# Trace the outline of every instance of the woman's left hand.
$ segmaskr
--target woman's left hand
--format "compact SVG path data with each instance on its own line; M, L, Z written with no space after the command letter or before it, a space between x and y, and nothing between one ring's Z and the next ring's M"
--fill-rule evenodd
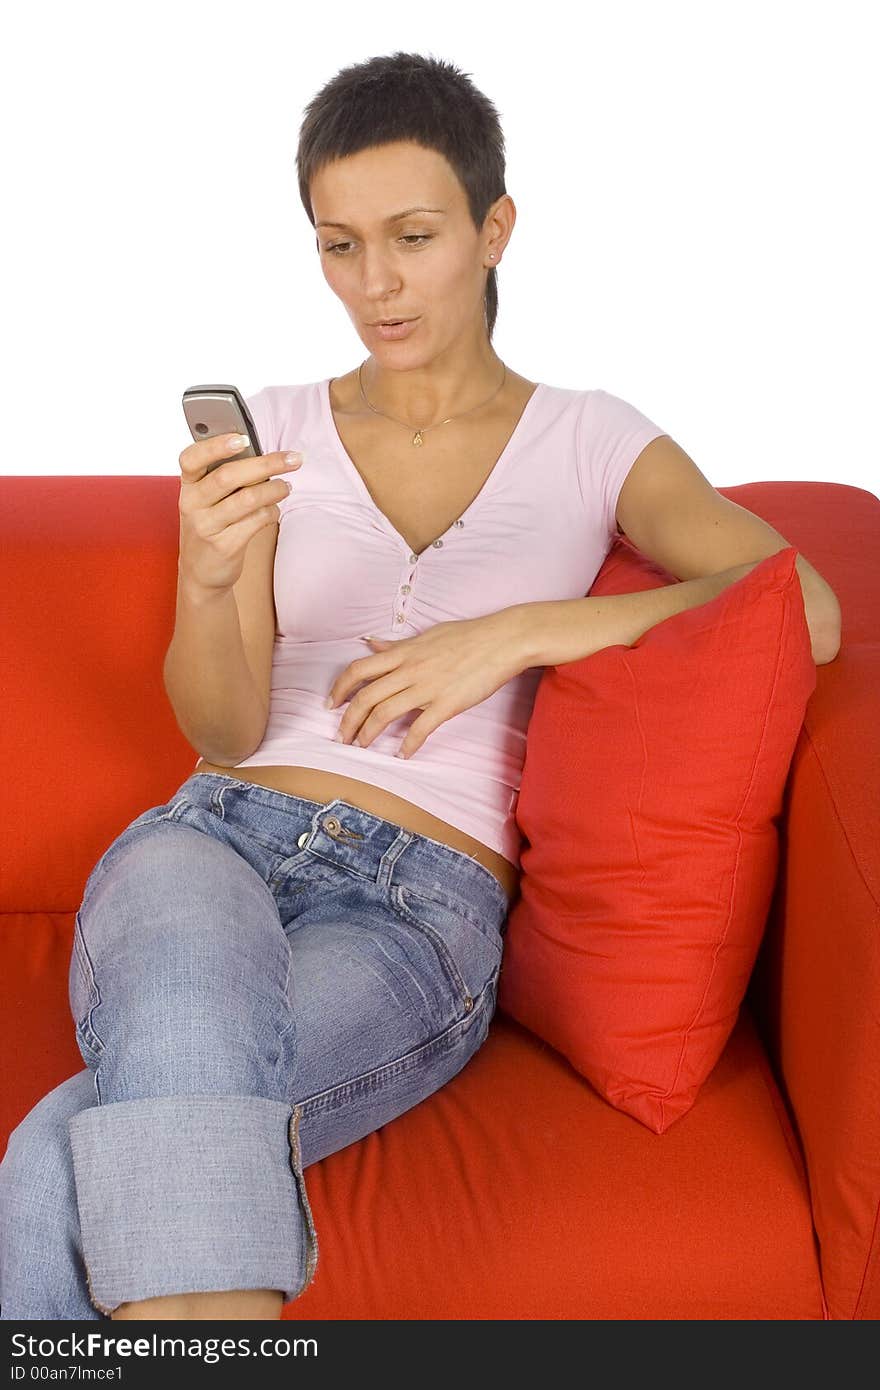
M331 707L346 701L350 690L366 681L351 700L338 728L343 742L366 746L389 725L412 709L423 711L410 726L397 755L408 757L420 747L430 733L449 718L481 702L526 667L522 655L522 624L515 606L476 619L441 622L414 637L396 640L364 638L375 648L374 654L352 661L330 687Z

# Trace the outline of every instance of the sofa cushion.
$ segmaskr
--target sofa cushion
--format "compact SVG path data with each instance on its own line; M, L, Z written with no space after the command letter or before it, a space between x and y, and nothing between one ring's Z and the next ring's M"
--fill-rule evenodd
M496 1013L487 1041L468 1065L434 1095L371 1134L305 1168L305 1180L321 1248L315 1279L301 1297L283 1308L284 1319L822 1319L823 1307L806 1180L798 1147L748 1007L744 1007L730 1040L691 1112L658 1145L654 1135L605 1103L559 1053L503 1013ZM27 912L8 916L3 934L5 978L14 984L0 1018L0 1039L16 1064L1 1090L0 1156L8 1134L46 1093L68 1077L84 1073L66 1000L74 914Z
M282 1313L289 1319L369 1319L632 1320L823 1319L823 1305L807 1189L796 1148L748 1009L744 1009L723 1055L694 1108L659 1145L655 1135L606 1104L557 1052L509 1018L496 1013L487 1042L463 1070L429 1099L363 1139L305 1168L305 1180L323 1254L312 1286Z
M609 646L580 661L545 670L530 723L517 816L524 837L520 894L509 915L498 1006L564 1054L606 1100L660 1135L689 1110L733 1028L757 953L771 901L778 863L777 823L789 767L816 677L794 547L789 546L766 559L713 599L654 625L633 644ZM611 586L593 585L592 595L657 587L658 571L634 552L632 562L616 565Z

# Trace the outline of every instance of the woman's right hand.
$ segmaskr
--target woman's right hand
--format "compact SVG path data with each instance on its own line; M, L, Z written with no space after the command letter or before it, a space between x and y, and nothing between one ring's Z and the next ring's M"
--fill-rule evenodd
M278 503L289 494L286 481L272 475L299 469L303 459L288 463L284 451L236 460L229 457L248 444L230 447L228 434L192 443L178 456L182 477L179 504L180 523L179 572L189 583L205 591L220 592L231 589L241 575L246 547L254 535L268 524L277 524L280 514Z

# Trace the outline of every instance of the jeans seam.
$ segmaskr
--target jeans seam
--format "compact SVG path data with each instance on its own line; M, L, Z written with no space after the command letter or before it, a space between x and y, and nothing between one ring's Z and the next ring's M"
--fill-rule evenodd
M94 1293L89 1266L87 1261L83 1257L83 1265L85 1272L87 1285L89 1296L93 1306L100 1312L109 1317L117 1309L108 1307L99 1303ZM118 1304L117 1308L122 1304Z
M293 1108L288 1127L291 1151L291 1162L306 1228L306 1264L303 1282L297 1292L296 1297L299 1297L314 1279L318 1258L318 1239L310 1203L308 1197L302 1165L302 1158L299 1134L299 1126L304 1108L298 1103Z
M98 985L94 967L82 929L80 911L77 911L75 919L73 954L88 991L90 1002L82 1018L75 1021L76 1032L84 1044L95 1056L96 1061L100 1060L105 1050L105 1044L93 1028L92 1020L95 1009L102 1003L102 996ZM77 938L79 942L79 950L77 946Z
M296 1020L290 1000L290 981L292 969L293 953L288 942L288 954L287 967L283 991L288 1017L288 1021L278 1034L278 1055L275 1068L275 1084L278 1095L283 1097L283 1086L279 1085L281 1077L281 1070L284 1053L285 1040L295 1031Z

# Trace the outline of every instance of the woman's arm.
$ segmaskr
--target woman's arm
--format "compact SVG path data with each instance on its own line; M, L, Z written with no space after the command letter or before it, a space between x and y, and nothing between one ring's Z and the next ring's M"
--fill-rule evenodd
M742 578L763 560L757 560L705 576L639 592L556 601L539 601L510 607L510 641L514 644L523 667L563 664L584 658L608 646L620 644L630 645L656 624L677 613L710 601L725 588ZM837 647L827 637L821 618L811 609L808 586L798 557L797 566L804 590L805 610L812 642L814 662L825 665L837 655Z

